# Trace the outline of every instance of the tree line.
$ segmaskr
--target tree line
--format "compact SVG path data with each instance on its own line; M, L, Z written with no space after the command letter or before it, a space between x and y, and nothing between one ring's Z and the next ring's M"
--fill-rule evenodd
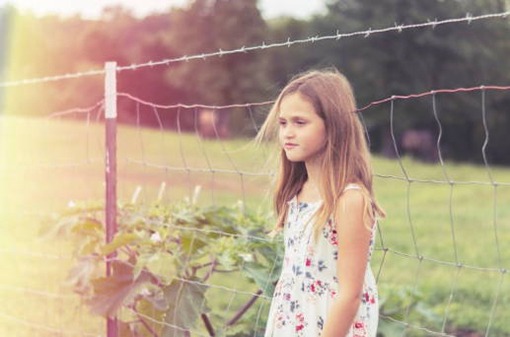
M0 9L1 26L0 43L7 51L0 60L0 81L14 80L85 71L103 67L105 61L116 61L120 66L218 51L305 38L389 27L444 19L504 12L510 7L505 0L435 0L429 1L409 0L327 0L326 12L302 19L287 17L263 19L256 0L191 0L187 6L139 18L123 7L112 7L105 10L99 20L89 20L79 17L37 16L5 6ZM405 95L438 89L510 84L510 20L506 17L373 35L316 42L176 63L154 68L148 67L119 73L118 90L157 104L194 103L214 105L264 101L273 98L280 88L293 75L309 69L334 66L346 74L352 83L360 106L393 95ZM485 149L490 163L510 164L510 146L506 132L510 127L510 96L507 92L484 91L483 104L480 91L468 93L435 96L435 107L441 123L443 155L455 160L483 161L481 149L486 138L485 127L489 129L490 140ZM82 78L5 88L3 110L20 115L43 115L68 108L90 106L103 98L102 76L88 76ZM397 140L408 130L427 131L435 140L440 130L432 112L431 97L395 103L394 129ZM388 133L390 121L388 105L368 109L363 115L374 151L387 152L392 143ZM224 113L221 120L231 130L230 135L242 135L248 115ZM137 119L135 108L126 106L122 116L125 123L133 122ZM176 128L176 112L165 114L164 127ZM194 119L189 117L181 126L193 130ZM147 113L140 122L149 125L156 123ZM482 111L486 111L487 123L483 124Z

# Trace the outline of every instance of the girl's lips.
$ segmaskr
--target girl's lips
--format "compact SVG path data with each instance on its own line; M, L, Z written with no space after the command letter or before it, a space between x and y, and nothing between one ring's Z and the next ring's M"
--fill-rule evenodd
M291 143L285 143L284 146L285 149L291 149L297 147L297 144Z

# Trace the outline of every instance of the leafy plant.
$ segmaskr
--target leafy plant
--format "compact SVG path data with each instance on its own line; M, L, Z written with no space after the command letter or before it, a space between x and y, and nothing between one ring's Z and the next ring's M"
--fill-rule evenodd
M75 252L76 262L69 275L69 282L96 314L106 317L118 317L121 337L142 336L165 337L189 336L192 329L199 329L212 335L231 335L236 329L228 330L230 326L240 323L249 309L261 295L271 296L279 273L281 262L278 242L269 240L265 232L267 217L246 211L242 205L201 207L187 201L168 206L158 204L143 206L128 204L118 208L118 232L110 243L104 241L104 210L100 207L75 207L57 218L50 232L73 237L76 241ZM242 277L254 286L253 295L231 318L216 315L224 320L216 327L212 325L210 315L219 308L208 308L216 304L207 297L210 279L217 274L229 274ZM111 273L104 276L104 265L107 260L110 264Z
M405 332L407 328L407 324L402 322L407 321L411 319L421 326L425 326L431 323L437 323L441 321L441 317L434 312L433 308L428 305L424 299L424 295L415 289L410 287L401 287L388 285L381 290L382 295L380 301L380 318L378 326L378 337L404 336Z

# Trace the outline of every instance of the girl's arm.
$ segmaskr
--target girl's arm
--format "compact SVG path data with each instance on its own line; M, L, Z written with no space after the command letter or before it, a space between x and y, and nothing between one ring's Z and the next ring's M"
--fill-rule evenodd
M338 246L337 275L339 283L339 292L329 311L324 329L320 337L342 337L346 336L352 324L360 304L361 296L367 264L371 235L370 227L373 223L367 224L363 222L366 198L365 199L361 190L348 190L340 197L338 206L334 217L338 238ZM369 222L373 219L367 219Z

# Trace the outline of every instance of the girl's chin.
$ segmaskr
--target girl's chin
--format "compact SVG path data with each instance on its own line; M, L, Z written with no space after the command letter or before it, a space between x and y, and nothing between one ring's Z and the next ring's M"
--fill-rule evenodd
M290 155L286 155L287 160L291 162L302 162L304 161L303 158L295 156Z
M287 160L291 162L296 162L294 163L300 162L319 163L322 159L322 157L320 156L316 156L308 157L298 156L290 154L287 153L286 156Z

